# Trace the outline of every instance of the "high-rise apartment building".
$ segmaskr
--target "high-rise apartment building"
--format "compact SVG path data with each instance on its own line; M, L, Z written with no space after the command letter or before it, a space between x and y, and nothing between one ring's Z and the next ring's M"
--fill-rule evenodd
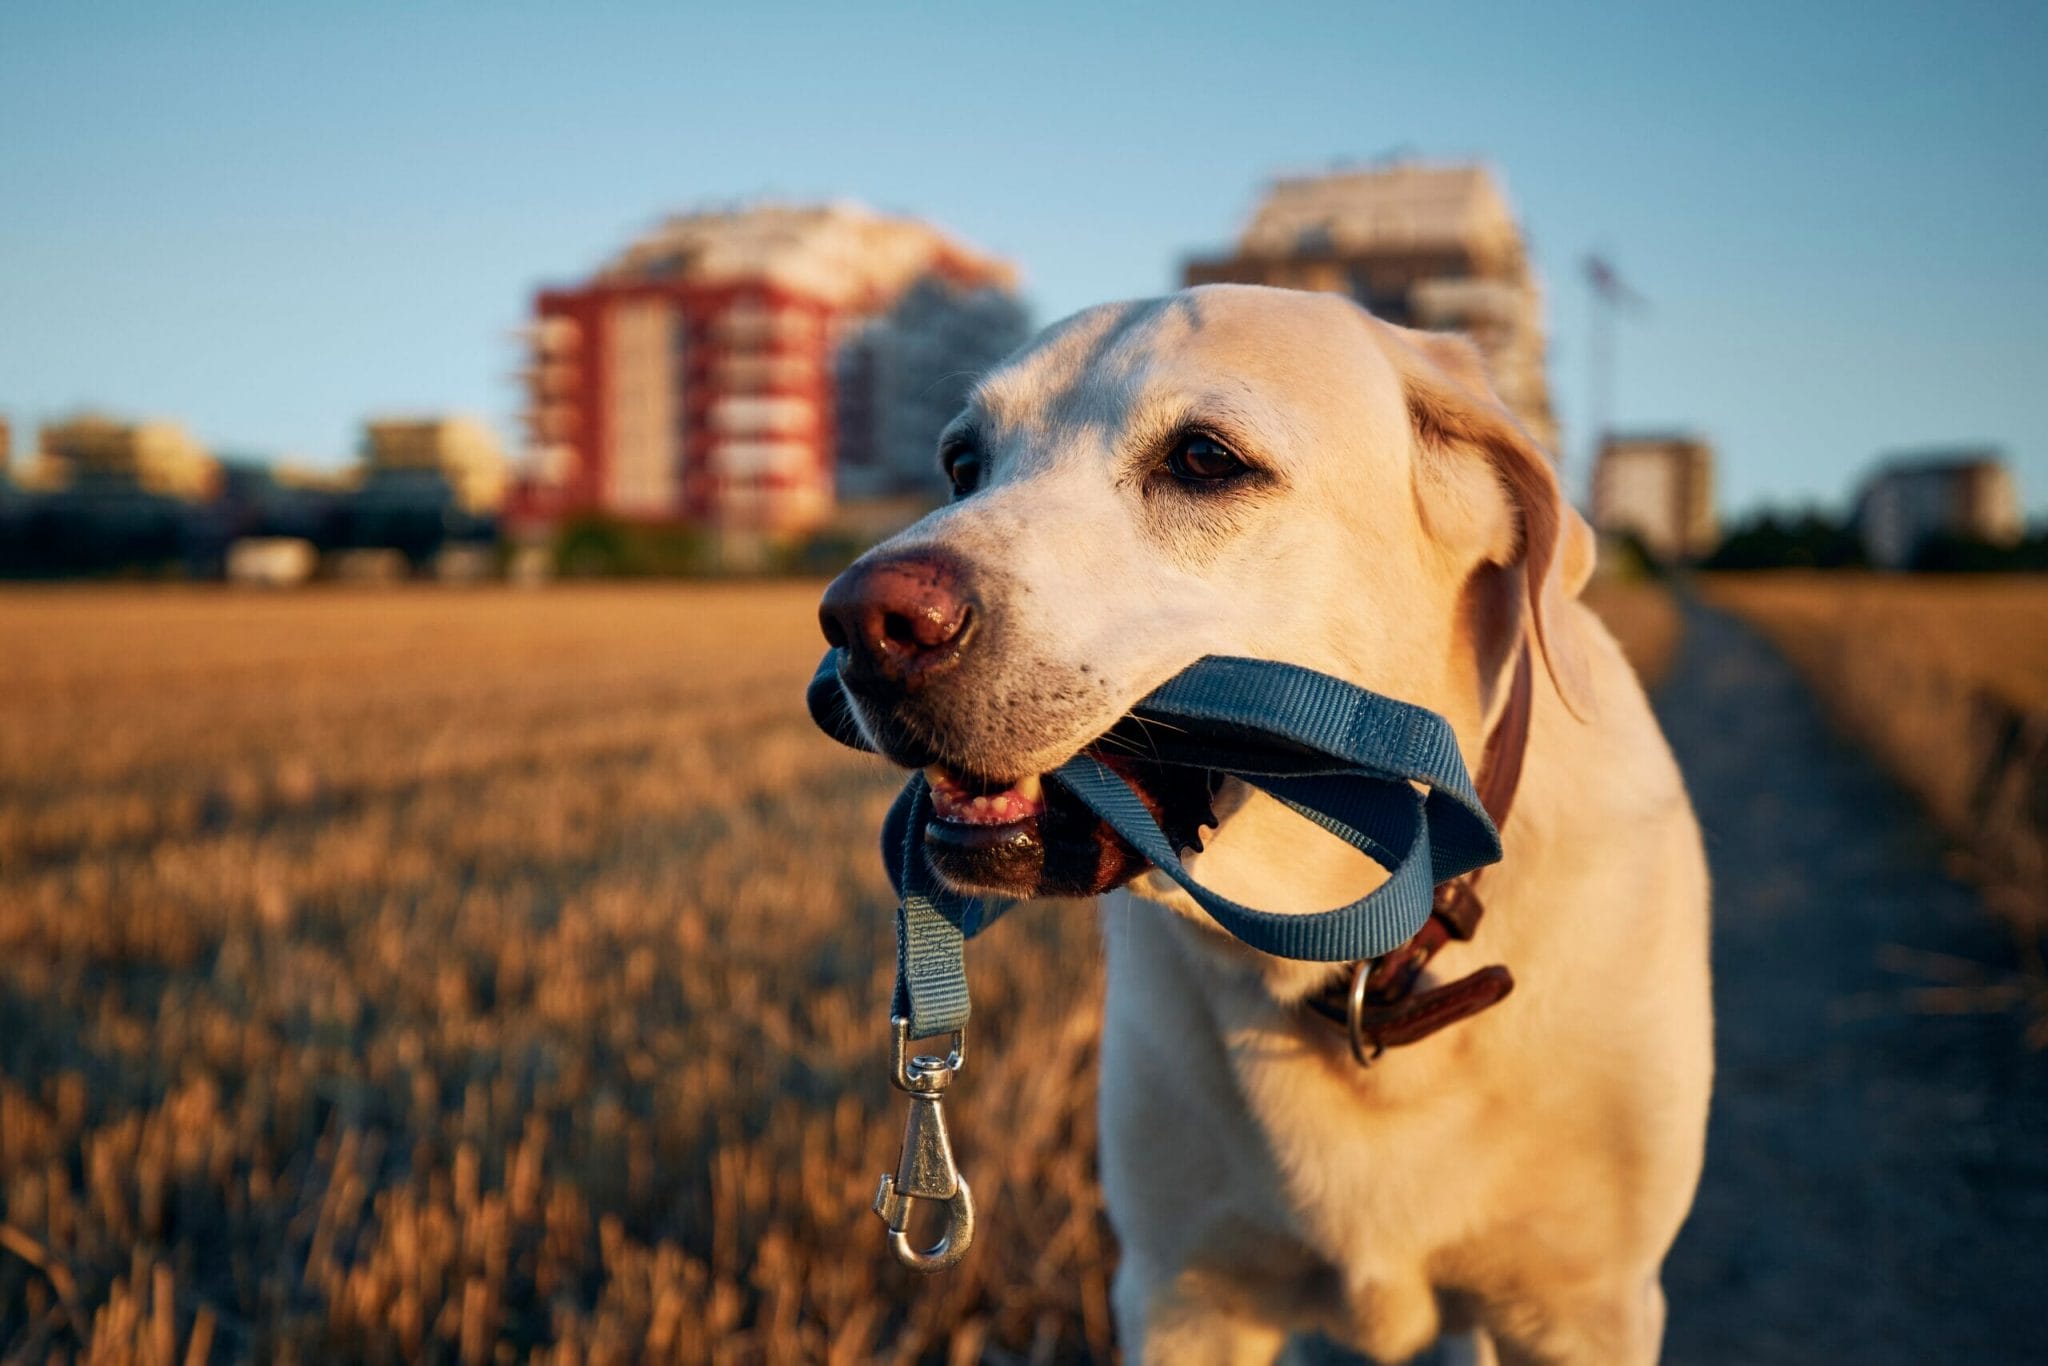
M1539 442L1554 451L1558 434L1548 394L1541 291L1509 202L1492 174L1482 165L1397 164L1320 176L1282 178L1274 182L1232 254L1191 260L1184 273L1188 285L1225 282L1252 283L1346 294L1383 319L1403 326L1468 333L1483 352L1498 394Z
M686 522L716 530L805 531L824 522L836 498L944 492L932 446L974 377L1023 341L1026 329L1013 268L915 220L882 216L852 204L757 207L678 216L630 246L583 286L540 292L531 331L529 434L534 466L524 502L533 511Z
M1691 435L1611 435L1602 444L1593 473L1591 522L1602 533L1634 536L1649 555L1664 563L1689 562L1713 551L1719 535L1714 497L1713 448L1705 440Z

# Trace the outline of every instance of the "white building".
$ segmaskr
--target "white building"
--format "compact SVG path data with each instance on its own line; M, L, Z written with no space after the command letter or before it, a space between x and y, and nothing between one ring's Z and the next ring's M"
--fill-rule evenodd
M1855 521L1867 557L1877 568L1910 568L1924 543L1931 537L1946 535L2003 546L2015 544L2025 531L2016 481L2002 459L1990 450L1923 453L1893 459L1867 481L1858 497Z
M1592 479L1592 520L1595 528L1605 534L1633 536L1656 559L1669 564L1696 559L1712 551L1719 537L1713 486L1713 452L1710 443L1693 435L1614 435L1603 441Z

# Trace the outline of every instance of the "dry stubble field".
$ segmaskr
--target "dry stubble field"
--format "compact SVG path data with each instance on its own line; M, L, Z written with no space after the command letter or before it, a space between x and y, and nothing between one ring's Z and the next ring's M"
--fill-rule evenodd
M1872 751L1971 854L1971 872L1992 903L2023 931L2023 948L2039 968L2040 936L2048 927L2048 663L2048 576L1907 577L1866 574L1775 573L1709 576L1702 585L1706 599L1750 619L1792 660L1839 724Z
M892 907L874 843L895 775L815 734L799 698L818 653L812 584L260 596L196 590L61 589L0 594L0 1358L158 1361L360 1357L379 1360L1006 1361L1107 1358L1110 1243L1092 1171L1097 942L1090 915L1072 904L1016 913L971 955L978 1018L974 1054L951 1119L988 1231L964 1266L932 1280L893 1267L866 1202L900 1140L901 1110L883 1071ZM1604 598L1622 632L1668 654L1674 616L1652 589Z

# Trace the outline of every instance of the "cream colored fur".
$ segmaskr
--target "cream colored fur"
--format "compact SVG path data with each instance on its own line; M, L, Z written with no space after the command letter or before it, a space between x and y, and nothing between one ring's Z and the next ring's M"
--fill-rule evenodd
M1468 345L1386 326L1339 298L1245 287L1215 287L1087 312L1051 330L981 384L968 412L989 456L987 486L900 537L1001 569L993 603L1021 672L1088 680L1040 722L1020 681L1005 743L1047 770L1112 722L1135 699L1204 653L1247 655L1307 665L1443 713L1473 766L1523 631L1541 648L1527 761L1501 864L1483 876L1486 918L1474 944L1448 946L1431 971L1441 981L1496 961L1512 968L1517 990L1499 1006L1360 1070L1337 1032L1296 1004L1331 972L1242 950L1156 874L1104 900L1109 979L1101 1075L1102 1177L1122 1252L1114 1306L1129 1360L1168 1363L1271 1361L1291 1332L1319 1329L1388 1363L1408 1359L1447 1333L1502 1361L1637 1366L1657 1359L1663 1314L1658 1268L1689 1207L1700 1168L1712 1063L1705 862L1685 790L1636 678L1605 630L1574 598L1591 568L1591 540L1544 460L1498 406ZM1349 901L1375 882L1379 871L1266 798L1227 792L1221 828L1189 864L1208 886L1263 908L1309 912ZM1146 443L1190 419L1219 431L1278 475L1269 495L1212 517L1144 490Z

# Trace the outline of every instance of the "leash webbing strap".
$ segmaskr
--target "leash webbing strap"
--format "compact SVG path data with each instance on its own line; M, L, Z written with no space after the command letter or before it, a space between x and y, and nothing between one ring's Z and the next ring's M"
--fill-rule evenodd
M1144 730L1147 762L1221 772L1252 784L1379 863L1390 872L1386 882L1350 904L1313 914L1278 914L1245 906L1200 885L1182 864L1178 850L1137 793L1108 765L1084 752L1048 775L1187 893L1227 932L1256 950L1291 959L1340 962L1379 956L1408 941L1429 916L1435 886L1500 858L1499 836L1473 789L1449 725L1435 713L1297 666L1213 655L1199 661L1136 704L1131 713ZM961 1029L969 1018L963 944L1002 914L1010 902L964 896L942 887L922 853L923 834L933 815L928 784L921 773L912 776L884 822L883 851L900 900L895 1014L908 1020L913 1038ZM837 678L841 651L826 654L806 699L819 726L844 744L866 749Z
M892 1015L911 1021L911 1037L922 1038L963 1028L970 1013L964 962L964 944L1006 910L1009 903L960 895L940 884L923 855L923 833L932 816L930 789L924 774L914 774L894 803L884 824L883 851L899 900L897 923L897 960Z

